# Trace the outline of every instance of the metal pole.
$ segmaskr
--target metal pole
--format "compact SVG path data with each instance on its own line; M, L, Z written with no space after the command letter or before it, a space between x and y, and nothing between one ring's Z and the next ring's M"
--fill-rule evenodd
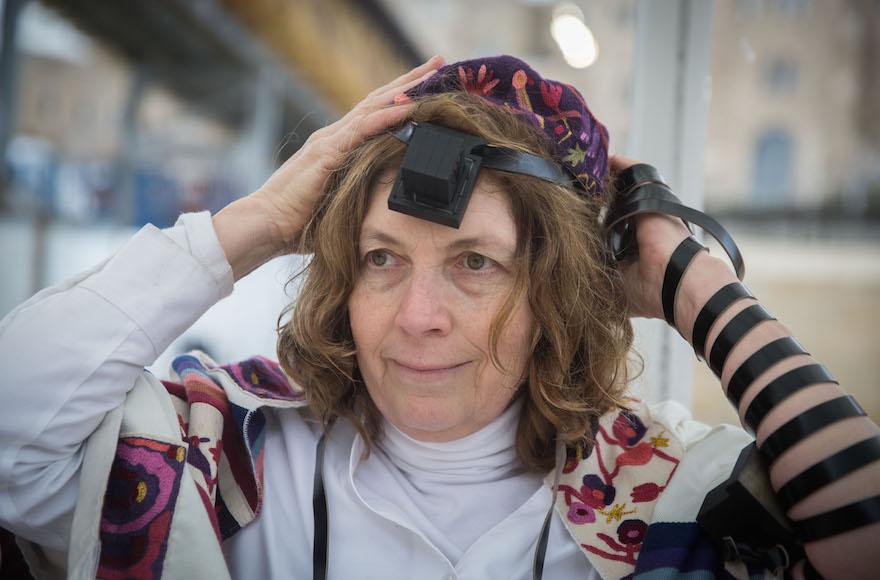
M28 0L0 0L2 8L2 39L0 39L0 196L7 195L8 172L7 155L8 143L13 133L17 116L18 84L18 70L19 60L16 47L18 19L21 11Z
M637 0L636 11L633 82L632 119L627 154L633 158L656 165L684 203L697 208L702 208L703 153L706 134L707 103L706 98L711 40L713 2L709 0ZM646 360L645 371L639 381L639 389L653 400L672 399L690 406L694 355L689 345L671 328L661 321L640 321L636 325L636 344Z

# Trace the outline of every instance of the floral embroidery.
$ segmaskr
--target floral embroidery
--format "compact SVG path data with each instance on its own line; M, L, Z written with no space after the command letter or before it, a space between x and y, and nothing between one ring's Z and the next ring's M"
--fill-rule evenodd
M631 493L632 502L647 502L654 501L665 488L657 485L656 483L649 482L634 487L633 491Z
M540 86L541 94L545 104L552 109L559 112L559 104L562 94L562 87L554 85L551 83L546 83L542 81Z
M586 191L591 194L596 194L599 188L599 182L590 175L585 173L583 174L578 174L578 178L584 180Z
M615 504L613 508L607 511L599 510L599 513L606 516L606 523L610 523L613 521L620 521L623 516L633 514L638 510L634 509L629 511L624 511L627 504L623 504Z
M500 79L493 79L494 71L489 71L487 76L487 69L484 63L479 69L476 81L474 79L473 69L465 69L460 66L458 70L462 85L467 92L482 96L491 96L494 88L499 83Z
M235 364L225 365L219 368L224 369L241 388L262 399L297 401L305 400L304 394L293 390L283 374L278 364L261 357L255 357Z
M665 431L663 431L656 436L650 438L650 442L651 446L655 448L664 447L669 447L669 438L663 437L662 436Z
M614 552L609 552L595 546L581 544L586 549L592 553L613 561L625 563L631 565L627 569L631 570L636 562L636 555L640 550L648 526L643 520L631 519L623 522L617 528L617 540L604 533L598 533L597 537L605 543Z
M644 424L638 416L628 411L623 410L614 421L612 430L616 439L620 441L626 438L628 446L634 445L643 438L647 430Z
M118 440L116 451L109 476L100 525L101 551L97 576L101 578L161 578L172 520L184 467L185 449L173 443L140 437L125 437Z
M584 485L582 489L586 488L589 492L589 497L594 498L596 503L589 502L595 507L604 507L609 505L615 500L616 491L613 485L606 485L600 477L594 474L589 474L584 476L583 481Z
M677 467L683 451L678 440L668 436L662 425L652 422L647 409L641 401L633 399L627 402L628 408L604 416L597 422L591 449L578 445L568 450L559 490L558 508L565 516L572 533L590 557L593 564L603 577L620 578L632 573L657 500L668 484Z
M652 447L647 443L643 442L617 456L616 463L618 468L625 465L645 465L652 457Z
M533 83L524 70L518 70L513 76L512 81L512 85L516 91L517 102L520 108L532 114L538 122L542 131L545 125L543 116L535 114L526 88L527 84Z
M634 545L641 544L644 538L647 528L647 524L641 520L635 519L630 519L621 523L617 530L618 536L618 541L622 544L627 544Z
M588 505L578 502L573 502L569 508L568 517L569 520L576 524L585 524L594 522L596 518L594 510Z
M565 111L561 111L559 106L563 93L562 85L555 85L549 82L542 81L540 89L542 98L545 104L558 114L548 118L552 120L561 120L563 124L555 128L556 135L562 135L565 131L565 135L557 142L561 144L573 134L568 122L567 117L572 117L581 118L581 114L575 110ZM581 132L581 140L585 141L586 132Z
M580 145L575 145L575 148L568 148L568 155L562 158L562 161L569 163L573 167L584 162L586 154L584 150L580 149Z

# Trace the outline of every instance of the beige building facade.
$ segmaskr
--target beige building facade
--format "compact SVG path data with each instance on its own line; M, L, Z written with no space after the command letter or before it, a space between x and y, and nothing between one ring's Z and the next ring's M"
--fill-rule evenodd
M878 174L878 153L875 129L864 120L880 118L880 106L874 86L880 76L880 64L870 56L876 50L880 4L848 0L720 0L715 3L705 175L705 198L708 208L790 208L809 211L833 203L836 197L862 197Z

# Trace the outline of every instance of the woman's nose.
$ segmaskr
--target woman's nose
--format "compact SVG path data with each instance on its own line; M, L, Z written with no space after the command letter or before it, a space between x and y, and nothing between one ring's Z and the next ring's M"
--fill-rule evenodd
M395 319L396 324L408 334L415 336L422 336L428 334L446 335L451 329L452 321L450 312L445 303L442 277L434 275L429 272L416 272L411 275L404 289L400 304Z

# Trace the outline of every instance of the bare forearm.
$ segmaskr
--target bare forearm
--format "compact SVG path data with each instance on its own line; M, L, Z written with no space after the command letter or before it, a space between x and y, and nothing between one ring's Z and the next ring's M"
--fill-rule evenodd
M770 468L770 480L777 491L794 477L839 451L880 433L880 429L868 417L860 416L840 420L800 440L779 456ZM872 549L880 524L874 524L806 544L808 556L819 571L831 577L866 577L871 575L880 561L880 556ZM676 301L676 320L685 338L690 341L694 321L706 301L721 287L737 280L732 271L721 261L706 254L697 256L686 273ZM799 520L880 494L880 462L875 462L854 471L811 494L794 504L788 512L790 519ZM796 391L773 407L757 426L756 438L759 444L789 420L822 403L845 395L845 391L835 383L826 382L811 385ZM758 323L731 350L721 370L721 384L726 394L732 374L753 354L772 341L792 335L783 324L772 320ZM795 355L781 360L756 377L742 395L738 409L742 422L746 410L757 395L770 383L790 370L818 362L808 355ZM735 315L757 302L753 299L741 299L721 314L712 326L707 338L705 352L710 352L720 332Z
M280 240L259 206L252 197L245 197L230 204L213 216L213 225L222 248L232 269L234 279L237 281L271 259L284 253L284 242Z

